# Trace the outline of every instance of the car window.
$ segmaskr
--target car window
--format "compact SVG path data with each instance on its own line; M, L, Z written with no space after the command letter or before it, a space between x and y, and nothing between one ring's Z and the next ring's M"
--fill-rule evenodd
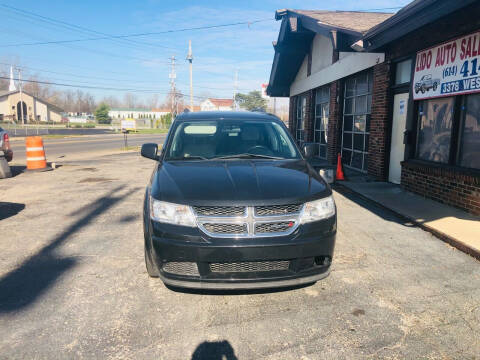
M173 131L172 140L166 150L166 160L207 159L244 154L250 154L288 159L300 158L298 151L282 126L275 121L243 120L206 120L204 121L179 122Z

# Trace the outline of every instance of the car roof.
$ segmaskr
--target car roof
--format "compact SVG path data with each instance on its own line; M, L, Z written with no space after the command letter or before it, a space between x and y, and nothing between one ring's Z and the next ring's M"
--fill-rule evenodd
M201 111L199 112L185 112L178 115L175 119L175 121L184 121L207 120L252 120L281 121L278 117L272 114L263 112L237 111Z

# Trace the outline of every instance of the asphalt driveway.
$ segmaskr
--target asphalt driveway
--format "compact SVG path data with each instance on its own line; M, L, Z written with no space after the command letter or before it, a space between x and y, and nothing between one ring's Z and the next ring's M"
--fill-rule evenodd
M179 292L168 289L158 280L148 278L144 267L141 211L144 189L154 164L133 152L68 162L53 172L20 174L10 179L0 180L0 358L48 358L223 359L322 359L395 358L469 359L480 358L480 263L421 230L348 194L335 193L339 216L337 243L332 272L328 278L311 286L275 291L232 293L209 293Z

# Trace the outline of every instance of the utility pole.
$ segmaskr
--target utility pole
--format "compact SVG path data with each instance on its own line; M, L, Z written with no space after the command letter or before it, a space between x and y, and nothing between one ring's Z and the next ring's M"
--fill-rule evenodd
M238 90L238 69L236 69L235 72L234 88L233 99L234 106L234 110L238 110L237 105L236 99L236 95Z
M22 124L25 125L25 122L23 108L23 95L22 91L23 91L22 87L21 69L19 68L17 68L19 83L20 101L20 113Z
M176 90L176 86L175 81L176 77L175 66L175 56L171 56L171 71L169 75L170 80L171 92L171 107L172 121L177 112L176 107L177 109L176 102L176 95L177 97Z
M187 58L186 58L189 62L190 82L190 109L193 113L194 110L193 99L193 64L192 66L193 58L191 43L191 40L189 40L189 49Z

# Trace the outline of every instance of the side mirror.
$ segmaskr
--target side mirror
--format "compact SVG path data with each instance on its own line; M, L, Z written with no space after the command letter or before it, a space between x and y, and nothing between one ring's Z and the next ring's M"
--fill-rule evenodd
M315 156L315 144L309 143L308 144L304 144L303 149L304 155L306 159L311 158Z
M142 145L141 151L141 155L146 158L148 158L154 160L158 160L158 154L157 156L158 149L158 145L154 143L146 143Z

